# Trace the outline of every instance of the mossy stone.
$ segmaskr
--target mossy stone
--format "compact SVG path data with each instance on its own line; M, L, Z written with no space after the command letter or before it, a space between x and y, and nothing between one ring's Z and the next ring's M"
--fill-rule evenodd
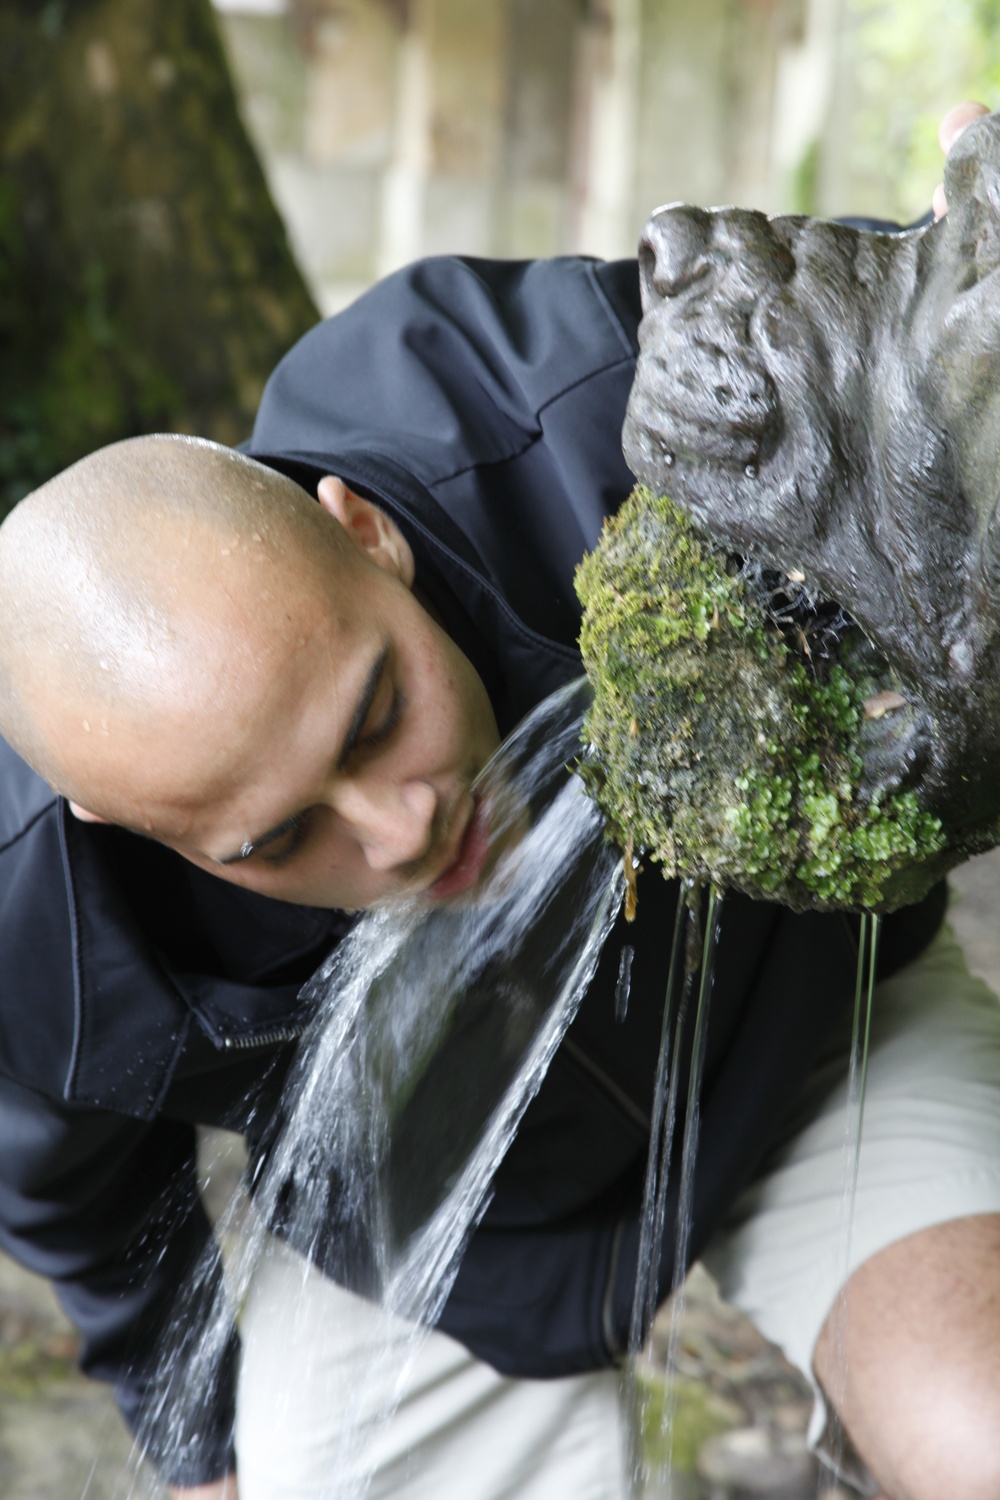
M869 797L861 788L861 761L855 749L869 686L850 660L816 667L798 654L768 616L762 598L731 559L701 536L671 500L639 487L605 529L599 545L578 568L577 589L585 609L580 646L595 698L584 729L593 751L582 772L623 847L641 848L662 865L663 873L733 887L801 909L820 907L887 910L919 898L940 875L946 836L939 820L921 809L912 791Z

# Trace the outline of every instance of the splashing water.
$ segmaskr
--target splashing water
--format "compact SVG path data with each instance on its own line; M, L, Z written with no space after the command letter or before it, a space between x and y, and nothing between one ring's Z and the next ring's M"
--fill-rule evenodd
M489 810L491 861L475 895L435 906L415 901L367 913L310 983L317 1013L286 1086L284 1126L254 1187L252 1212L238 1199L219 1224L219 1239L234 1243L222 1291L216 1251L208 1255L181 1300L159 1375L147 1444L153 1456L176 1464L196 1448L235 1341L235 1316L275 1230L295 1249L372 1304L370 1345L347 1390L338 1386L340 1429L323 1500L357 1500L367 1486L366 1441L394 1410L427 1329L434 1324L453 1283L464 1246L488 1200L490 1181L593 975L624 892L620 856L605 842L603 817L565 767L577 757L588 692L582 681L551 697L508 739L476 788ZM669 1453L676 1395L669 1377L677 1362L690 1234L701 1081L721 897L713 887L702 929L700 888L685 883L677 902L640 1231L638 1272L630 1332L629 1396L635 1440L642 1397L636 1363L654 1319L679 1102L686 1093L667 1364L667 1391L656 1449ZM879 919L862 918L844 1163L843 1253L846 1279L859 1154ZM622 949L615 1002L618 1019L625 1020L633 953ZM636 1487L652 1478L636 1443L631 1462ZM294 1344L308 1315L304 1303L290 1314L289 1341ZM317 1378L302 1356L301 1384Z
M492 866L473 897L432 906L418 900L365 914L309 985L319 1007L285 1091L286 1121L255 1188L249 1222L238 1236L222 1291L216 1251L201 1266L179 1308L159 1376L148 1438L152 1454L177 1466L195 1447L236 1338L234 1316L276 1228L284 1239L338 1281L379 1306L384 1328L343 1407L338 1450L331 1455L328 1500L350 1500L366 1489L364 1442L371 1426L390 1415L426 1328L434 1323L452 1286L464 1244L485 1208L492 1177L588 985L623 896L620 856L604 838L604 818L566 768L579 754L581 720L590 694L581 681L546 700L504 744L476 787L489 812ZM233 1228L234 1208L218 1227L223 1241Z

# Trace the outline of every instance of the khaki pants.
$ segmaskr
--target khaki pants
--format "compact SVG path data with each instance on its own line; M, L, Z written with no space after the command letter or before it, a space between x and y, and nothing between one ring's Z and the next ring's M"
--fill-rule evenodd
M336 1286L275 1240L256 1275L242 1321L244 1352L238 1403L237 1446L240 1500L337 1500L365 1492L375 1500L390 1496L416 1500L622 1500L627 1497L618 1372L606 1371L552 1381L511 1380L500 1376L446 1335L432 1330L422 1338L397 1412L388 1423L379 1419L411 1329L389 1321L370 1304ZM346 1458L340 1445L344 1422L362 1424L362 1453ZM372 1472L370 1489L362 1489L366 1469Z

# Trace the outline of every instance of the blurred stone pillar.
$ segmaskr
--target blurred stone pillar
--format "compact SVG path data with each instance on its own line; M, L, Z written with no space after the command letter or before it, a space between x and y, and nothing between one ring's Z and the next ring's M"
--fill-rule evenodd
M765 207L772 90L776 47L775 22L785 0L643 0L642 99L637 147L637 217L660 203L679 199L707 206L734 203Z
M582 0L507 0L508 62L501 205L497 253L518 258L563 252L569 245L568 182L570 159L570 133L575 77L576 43Z
M391 0L291 0L287 17L273 22L271 40L276 52L282 42L292 53L282 70L263 57L264 37L256 36L251 105L268 106L263 128L269 137L269 169L275 192L287 217L301 263L306 267L325 312L336 311L372 281L381 241L383 175L392 156L400 22ZM261 25L245 14L233 39L248 42Z
M417 258L423 252L426 185L431 153L431 86L429 53L430 13L434 0L409 0L404 6L404 22L397 53L394 119L391 156L383 176L380 223L376 271L380 277Z
M488 255L494 246L502 157L506 91L507 40L505 0L407 0L399 53L393 154L385 174L378 265L382 273L421 254L455 251Z
M846 18L844 0L798 0L796 11L788 15L775 83L772 162L775 184L785 207L795 212L826 213L821 172L824 154L830 156L829 146L845 133L833 129L832 108L836 83L843 70L839 65ZM849 212L849 195L836 212ZM824 135L828 137L828 152L823 152Z
M611 258L635 253L634 207L636 150L639 115L640 54L642 41L642 0L590 0L576 38L577 77L573 129L569 249Z

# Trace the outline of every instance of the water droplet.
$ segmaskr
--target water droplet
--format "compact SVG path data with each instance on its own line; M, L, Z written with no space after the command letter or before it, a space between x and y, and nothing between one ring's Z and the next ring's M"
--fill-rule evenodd
M632 961L634 957L634 947L630 944L625 944L621 950L619 970L615 994L615 1020L620 1024L624 1022L626 1018L630 992Z
M665 451L662 456L664 465L667 467L672 467L675 460L675 455L669 451Z
M752 479L758 477L758 466L754 463L751 462L746 464L744 472L747 477Z

